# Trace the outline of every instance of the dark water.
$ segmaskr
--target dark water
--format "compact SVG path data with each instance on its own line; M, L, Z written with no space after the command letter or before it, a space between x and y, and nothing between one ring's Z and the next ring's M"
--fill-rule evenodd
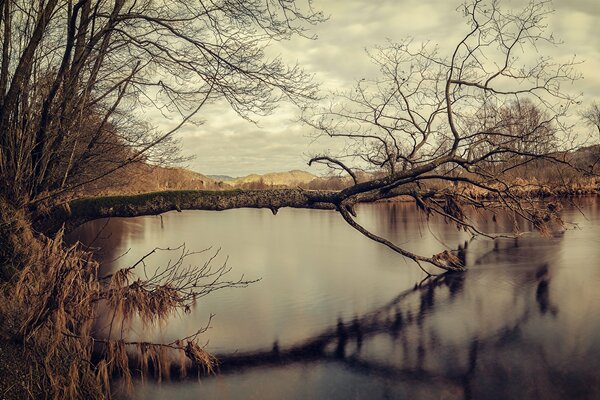
M410 203L366 205L359 208L359 220L366 226L411 250L431 254L446 249L460 249L470 269L462 275L443 275L424 281L425 275L417 266L355 232L335 212L283 209L274 217L269 210L242 209L217 212L190 211L143 218L94 221L76 233L83 242L89 242L105 227L93 245L100 246L106 269L129 265L154 247L175 247L185 243L189 249L222 248L215 264L227 261L232 268L231 278L262 279L246 288L221 290L202 299L190 315L176 316L156 330L135 326L130 337L163 342L186 336L203 326L213 312L212 328L204 335L208 350L221 356L224 365L216 376L169 383L136 383L134 397L140 399L587 399L600 398L600 202L593 198L580 200L580 209L566 205L563 218L579 226L548 238L531 236L493 241L471 238L439 220L425 221ZM164 252L152 257L148 269L166 263L175 254ZM506 228L483 218L483 224L500 231ZM203 263L208 256L202 253L193 262ZM113 263L108 261L130 251Z

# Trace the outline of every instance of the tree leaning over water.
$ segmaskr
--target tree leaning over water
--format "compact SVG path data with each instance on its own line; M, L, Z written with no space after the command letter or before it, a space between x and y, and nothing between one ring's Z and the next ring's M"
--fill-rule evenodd
M545 230L554 222L560 222L556 206L538 202L538 183L522 179L526 168L572 168L569 152L575 148L573 135L566 119L579 98L568 93L568 85L580 77L575 68L577 63L573 57L562 62L543 55L543 48L560 44L547 29L546 19L552 11L550 1L531 1L521 10L502 9L499 1L472 0L459 7L467 22L467 32L453 48L441 48L430 43L416 44L410 39L376 48L368 53L380 72L377 78L360 80L351 90L334 93L330 106L306 110L305 121L314 127L318 135L344 141L344 151L336 154L320 154L311 159L310 163L324 163L349 175L355 184L340 192L336 201L343 218L364 235L419 263L428 263L444 269L461 269L456 259L445 254L427 257L414 254L370 232L355 221L352 205L363 197L381 199L400 194L412 197L426 214L439 214L459 228L476 235L489 236L478 228L476 220L469 219L467 209L508 212L514 216L515 231L523 220L534 230ZM378 175L377 179L358 180L359 170Z
M476 218L470 219L468 209L513 215L514 231L533 230L546 231L554 224L561 224L558 205L538 201L556 185L563 185L569 174L583 172L573 162L570 151L577 147L567 117L579 98L568 93L568 86L579 77L576 60L568 57L564 63L541 54L545 47L560 44L547 30L546 19L552 12L549 1L532 1L519 11L502 9L499 1L473 0L458 8L466 20L466 33L454 47L444 49L430 43L416 44L411 40L388 44L370 51L369 55L380 71L379 77L361 80L350 90L334 93L327 107L312 106L305 109L304 121L314 128L316 135L343 142L343 152L315 155L308 164L324 163L348 176L353 184L338 192L290 190L261 192L184 193L159 193L142 196L74 201L65 215L78 223L98 217L141 215L181 209L223 209L239 207L266 207L275 211L281 207L333 208L354 228L366 236L413 260L423 267L429 265L446 270L463 270L464 266L450 251L431 256L415 254L365 229L355 219L355 204L403 195L411 197L424 213L441 215L450 223L475 235L493 237L479 228Z

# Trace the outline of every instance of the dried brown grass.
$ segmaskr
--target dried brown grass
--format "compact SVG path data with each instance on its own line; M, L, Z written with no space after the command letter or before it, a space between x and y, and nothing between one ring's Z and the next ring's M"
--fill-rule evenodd
M91 253L84 251L77 245L65 246L62 230L53 238L25 234L16 243L19 247L22 266L10 284L5 284L0 301L0 312L4 317L11 316L13 336L39 354L45 375L43 384L48 390L48 398L59 399L68 398L111 397L111 378L119 375L129 391L132 387L132 370L139 370L143 379L151 369L156 380L168 379L173 365L183 377L190 366L203 368L208 374L214 371L216 360L198 344L198 337L205 329L200 330L187 338L170 343L144 343L127 341L123 335L123 329L131 319L138 319L147 324L154 324L164 320L177 310L189 311L199 297L221 287L246 285L243 281L226 282L221 277L230 270L224 265L213 270L210 264L213 258L200 268L183 267L183 261L189 253L183 250L178 261L146 279L135 278L134 268L143 264L143 260L130 267L122 269L109 276L101 277L98 273L99 266ZM99 304L108 305L113 314L112 322L121 324L118 337L98 337L93 325L99 317Z

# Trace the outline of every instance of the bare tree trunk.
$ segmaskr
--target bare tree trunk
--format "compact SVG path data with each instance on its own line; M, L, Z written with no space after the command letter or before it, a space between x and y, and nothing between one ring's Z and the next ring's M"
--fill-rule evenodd
M87 198L74 200L65 205L56 207L51 213L50 218L40 219L37 224L42 230L54 230L64 223L67 230L72 229L84 223L95 219L117 217L133 217L147 215L155 215L174 210L209 210L218 211L237 208L269 208L275 215L279 208L286 207L316 209L335 209L338 196L338 192L328 191L310 191L299 189L238 190L216 191L195 190L191 191L168 191L126 196L114 196Z

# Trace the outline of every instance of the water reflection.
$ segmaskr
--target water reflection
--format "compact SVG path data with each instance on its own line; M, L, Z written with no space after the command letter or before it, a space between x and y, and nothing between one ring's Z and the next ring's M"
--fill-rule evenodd
M240 353L221 354L219 358L220 362L219 369L219 374L234 373L241 369L272 364L280 365L302 361L323 360L336 360L353 365L369 366L369 361L358 362L364 342L369 340L378 335L390 335L389 339L394 341L399 340L403 330L413 325L421 325L427 316L427 310L434 306L434 292L440 288L451 288L450 293L457 294L464 281L464 275L445 274L441 276L429 279L422 284L399 294L396 298L387 304L360 317L355 317L348 322L340 318L335 325L299 343L283 348L275 341L271 350ZM418 310L411 308L412 299L420 298L420 305ZM426 350L421 346L417 351L423 356Z
M361 223L416 250L434 252L451 245L470 268L464 275L447 274L423 280L423 273L400 262L396 256L356 235L332 213L284 210L276 217L264 215L258 210L239 210L235 213L165 214L162 229L158 218L112 221L110 243L103 249L106 261L130 248L149 247L197 239L197 244L221 243L240 273L264 278L256 287L219 294L190 317L172 320L158 332L143 332L149 340L180 336L204 321L205 312L217 312L208 348L219 355L220 363L218 375L158 385L149 383L136 385L135 398L303 399L308 398L410 398L453 399L600 398L600 316L597 305L600 300L600 207L596 199L586 199L579 204L585 215L568 206L564 216L581 228L548 238L532 236L494 241L472 240L456 229L433 219L428 224L415 214L411 204L378 204L359 209ZM496 230L503 230L503 221L497 221ZM198 235L198 226L210 233Z

